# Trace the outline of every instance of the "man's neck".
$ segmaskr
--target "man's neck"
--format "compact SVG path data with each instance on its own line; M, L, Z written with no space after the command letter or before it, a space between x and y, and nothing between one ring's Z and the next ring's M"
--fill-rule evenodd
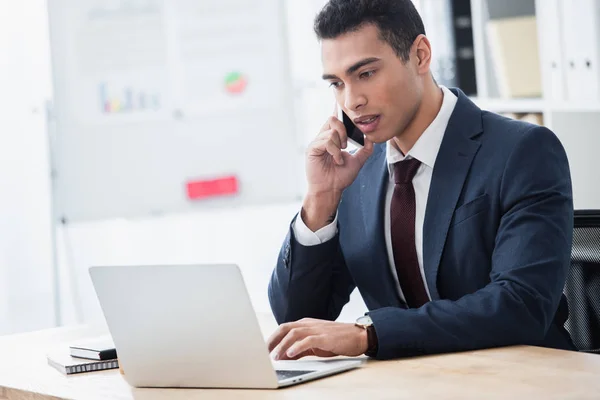
M432 81L428 86L424 95L420 106L413 120L401 135L392 139L392 144L405 155L407 154L430 124L431 124L438 114L441 108L443 101L443 90Z

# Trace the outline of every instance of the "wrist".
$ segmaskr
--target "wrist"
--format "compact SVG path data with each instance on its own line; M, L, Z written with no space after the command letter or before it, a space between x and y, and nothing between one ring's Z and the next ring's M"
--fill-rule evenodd
M311 231L315 232L324 227L330 224L334 221L337 210L341 197L341 192L331 192L311 193L309 192L305 197L302 207L301 216L305 224Z
M361 328L363 327L358 327L360 331L359 332L360 353L365 354L367 353L369 349L369 345L368 334L367 329Z
M364 330L366 330L368 346L367 344L367 350L364 354L370 357L374 357L377 355L378 349L378 340L375 329L374 325L371 325Z
M364 354L370 357L375 357L378 352L378 340L374 324L369 315L365 315L358 318L355 324L357 326L363 330L362 334L360 338L361 348Z

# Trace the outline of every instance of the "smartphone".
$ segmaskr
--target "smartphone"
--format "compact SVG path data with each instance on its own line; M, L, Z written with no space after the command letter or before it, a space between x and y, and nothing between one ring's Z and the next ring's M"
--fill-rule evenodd
M358 147L364 147L364 135L363 133L343 111L341 107L338 106L338 119L343 122L345 127L348 139L349 142Z

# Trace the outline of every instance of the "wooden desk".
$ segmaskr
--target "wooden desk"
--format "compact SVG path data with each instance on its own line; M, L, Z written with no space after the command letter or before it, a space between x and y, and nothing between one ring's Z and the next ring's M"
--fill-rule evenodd
M163 400L196 399L344 399L470 399L513 399L517 398L536 399L600 399L600 355L594 355L524 346L459 353L382 362L371 360L361 368L334 376L284 389L265 390L136 389L130 387L117 370L65 376L47 365L46 353L62 344L67 345L70 341L103 333L101 329L88 327L52 329L33 333L0 337L0 399L34 400L63 398L92 400L109 399ZM272 322L266 322L264 332L272 327Z

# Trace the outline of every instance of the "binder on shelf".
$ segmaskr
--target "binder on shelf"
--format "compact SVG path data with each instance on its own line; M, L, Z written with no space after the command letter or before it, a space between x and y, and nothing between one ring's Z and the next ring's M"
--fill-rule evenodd
M477 96L477 86L475 64L475 58L472 19L471 2L462 0L452 0L452 13L454 44L456 51L456 63L457 83L464 93L470 96Z
M542 93L541 74L537 33L536 16L521 16L509 18L492 20L488 21L486 28L487 30L488 45L493 63L500 96L504 98L531 97L541 97Z
M598 44L597 13L597 0L559 0L560 17L562 22L562 32L563 64L565 68L565 84L566 100L572 102L580 102L586 100L598 100L599 95L598 80L598 65L597 48Z
M598 19L599 15L598 7L600 2L597 0L576 0L572 6L577 14L577 24L579 28L577 41L573 42L581 53L579 58L580 72L578 75L578 88L580 88L579 99L585 101L589 100L596 101L600 98L599 63L598 47L600 40L598 36L600 32Z
M563 47L562 40L563 30L562 21L559 4L562 0L537 0L536 7L538 30L538 35L540 47L540 61L544 79L543 90L543 94L546 99L557 102L562 102L566 100L565 85L565 68L563 56Z

